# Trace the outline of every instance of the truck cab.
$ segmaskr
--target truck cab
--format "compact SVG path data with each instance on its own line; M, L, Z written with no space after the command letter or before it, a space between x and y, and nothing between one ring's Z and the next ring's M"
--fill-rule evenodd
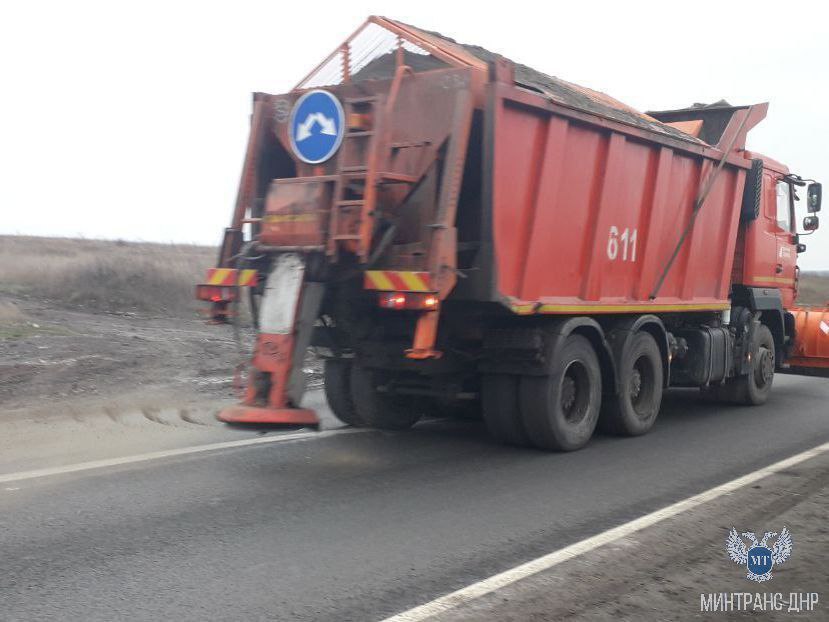
M797 295L797 254L799 240L797 232L795 203L796 191L796 180L785 165L760 154L747 152L747 158L763 164L754 167L746 182L747 189L752 183L759 186L759 204L756 209L756 217L745 223L743 261L735 264L736 272L734 282L750 287L763 287L779 289L784 309L793 305ZM743 221L750 214L744 208Z

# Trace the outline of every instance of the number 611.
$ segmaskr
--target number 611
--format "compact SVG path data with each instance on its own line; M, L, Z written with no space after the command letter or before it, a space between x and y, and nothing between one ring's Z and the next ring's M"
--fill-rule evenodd
M609 235L607 245L607 256L612 261L619 259L619 251L621 246L621 261L628 261L635 262L637 250L637 229L633 229L625 228L620 235L619 228L615 226L610 226Z

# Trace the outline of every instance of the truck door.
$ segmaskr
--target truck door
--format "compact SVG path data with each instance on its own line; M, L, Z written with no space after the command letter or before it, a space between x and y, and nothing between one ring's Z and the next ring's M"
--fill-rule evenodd
M796 249L794 244L791 187L788 182L783 181L783 174L767 169L763 171L761 198L761 208L758 218L750 223L746 231L745 244L745 259L743 267L743 282L749 286L780 289L784 308L792 305L795 296L796 262Z
M790 183L779 178L772 178L774 195L773 208L775 212L773 229L776 240L776 259L773 267L774 273L774 281L781 292L783 305L787 308L793 305L796 293L797 266L796 268L797 256L795 241L795 225L793 201L793 189Z

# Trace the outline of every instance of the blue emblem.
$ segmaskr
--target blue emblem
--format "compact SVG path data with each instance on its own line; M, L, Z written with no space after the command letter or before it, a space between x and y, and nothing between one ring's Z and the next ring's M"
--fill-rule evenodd
M768 547L762 546L754 546L747 551L748 560L747 563L747 568L752 574L759 575L763 575L769 573L772 567L772 552Z
M791 554L793 546L793 541L790 533L785 526L772 546L766 545L769 539L779 535L775 532L766 532L759 543L754 533L750 532L741 533L742 537L752 541L748 548L736 530L732 527L726 541L726 549L731 560L741 565L745 565L747 570L747 579L762 583L772 578L772 569L775 564L781 564L786 561Z
M302 95L295 104L291 113L289 126L291 146L298 158L307 163L314 164L324 162L334 155L342 142L344 130L344 114L342 106L335 96L325 90L312 90Z

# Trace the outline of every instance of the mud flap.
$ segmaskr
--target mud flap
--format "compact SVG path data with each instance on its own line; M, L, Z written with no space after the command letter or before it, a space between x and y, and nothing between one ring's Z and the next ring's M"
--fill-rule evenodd
M229 423L256 423L300 425L318 425L319 421L314 411L299 407L305 388L303 362L324 293L324 283L305 281L305 262L302 256L294 253L285 253L276 258L266 283L259 316L259 327L245 399L242 405L223 410L218 418Z
M296 315L294 350L292 360L291 370L288 381L287 392L289 402L298 405L304 394L306 386L306 376L303 370L305 355L309 347L325 289L323 283L306 281L303 285L300 297L299 309Z

